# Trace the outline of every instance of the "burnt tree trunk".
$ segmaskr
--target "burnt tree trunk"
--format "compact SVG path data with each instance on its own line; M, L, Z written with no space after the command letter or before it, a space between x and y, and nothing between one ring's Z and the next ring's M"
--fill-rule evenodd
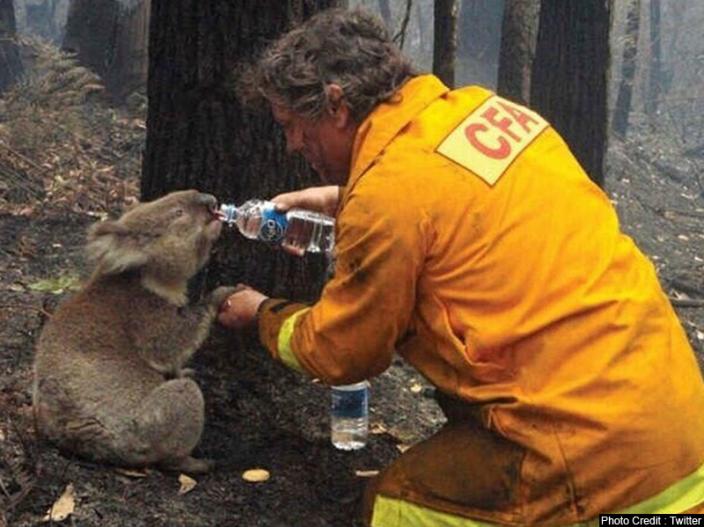
M433 61L433 73L438 77L449 87L454 87L455 81L455 67L457 43L457 25L458 5L457 0L436 0L434 3L434 38Z
M532 64L535 52L540 6L540 0L505 0L502 24L501 44L498 73L497 92L504 97L525 105L530 102L530 88Z
M16 25L14 11L13 0L0 0L0 93L3 92L19 78L23 71L22 65L16 39Z
M530 104L547 119L563 137L592 180L602 187L604 178L603 161L607 138L607 78L609 58L610 1L606 0L596 0L587 2L580 0L562 0L558 1L542 1L535 57L533 62Z
M25 17L27 32L53 42L60 44L61 28L57 20L57 11L59 7L59 0L44 0L39 3L25 3Z
M613 123L613 131L622 138L626 137L631 106L632 95L634 86L640 22L640 0L630 0L628 5L622 57L621 74L618 92L614 108Z
M661 4L660 0L650 0L650 56L649 79L649 86L646 109L651 114L656 114L658 110L659 102L662 91L662 61L661 30Z
M393 24L391 10L389 0L378 0L379 9L381 16L390 32L392 32L393 28Z
M80 63L94 71L102 78L108 92L116 101L122 101L124 97L145 86L148 63L147 45L148 41L148 30L149 0L130 1L110 0L71 0L63 45L65 51L76 53Z
M269 198L282 192L317 184L319 180L303 162L286 154L284 137L269 113L255 114L245 111L236 100L233 87L237 65L285 30L293 20L306 18L319 9L336 4L329 0L237 2L223 2L216 0L152 0L148 92L147 138L143 164L142 197L149 200L176 189L194 188L214 194L220 201L240 203L252 197ZM215 281L222 283L244 282L272 296L284 296L302 300L313 300L319 293L324 273L324 258L311 255L299 258L273 250L261 243L245 239L234 230L223 234L218 251L200 282L212 287Z

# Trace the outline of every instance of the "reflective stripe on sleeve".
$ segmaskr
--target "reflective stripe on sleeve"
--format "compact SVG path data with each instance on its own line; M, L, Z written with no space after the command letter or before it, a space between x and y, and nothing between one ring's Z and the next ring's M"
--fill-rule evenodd
M295 355L291 347L291 342L295 326L295 323L299 316L307 312L311 308L306 308L296 312L286 319L281 327L278 336L278 341L277 346L279 359L286 365L291 368L300 372L305 372Z
M399 499L378 495L375 499L371 527L422 527L431 525L435 527L498 527L498 523L490 523L441 512ZM692 473L658 494L639 503L617 512L619 514L677 514L686 512L704 503L704 464ZM570 527L598 525L598 519L593 519L588 521L571 524Z

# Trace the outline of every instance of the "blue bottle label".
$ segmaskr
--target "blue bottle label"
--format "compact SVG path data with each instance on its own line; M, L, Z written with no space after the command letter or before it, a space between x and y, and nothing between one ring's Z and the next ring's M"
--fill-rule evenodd
M368 414L368 394L369 390L366 386L357 390L349 391L338 390L332 389L332 416L339 418L361 418Z
M288 226L288 221L284 213L279 212L272 208L268 208L262 211L262 215L258 238L262 241L275 244L282 240Z

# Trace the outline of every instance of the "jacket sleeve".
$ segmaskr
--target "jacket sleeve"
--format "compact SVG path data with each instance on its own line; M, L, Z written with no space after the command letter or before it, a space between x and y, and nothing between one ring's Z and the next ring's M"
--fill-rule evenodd
M346 201L337 217L335 276L326 284L318 302L311 307L279 300L270 300L263 304L259 316L259 337L275 358L328 384L347 384L377 375L388 367L393 357L395 344L407 331L415 301L417 279L424 260L426 223L418 209L403 200L401 196L390 194L394 189L380 189L360 182Z

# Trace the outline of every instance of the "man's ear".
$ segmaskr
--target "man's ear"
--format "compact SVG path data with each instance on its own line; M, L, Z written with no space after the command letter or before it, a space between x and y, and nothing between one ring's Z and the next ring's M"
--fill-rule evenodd
M350 123L350 110L344 96L344 92L341 86L335 83L330 83L325 88L328 105L327 111L332 118L337 128L344 128Z

